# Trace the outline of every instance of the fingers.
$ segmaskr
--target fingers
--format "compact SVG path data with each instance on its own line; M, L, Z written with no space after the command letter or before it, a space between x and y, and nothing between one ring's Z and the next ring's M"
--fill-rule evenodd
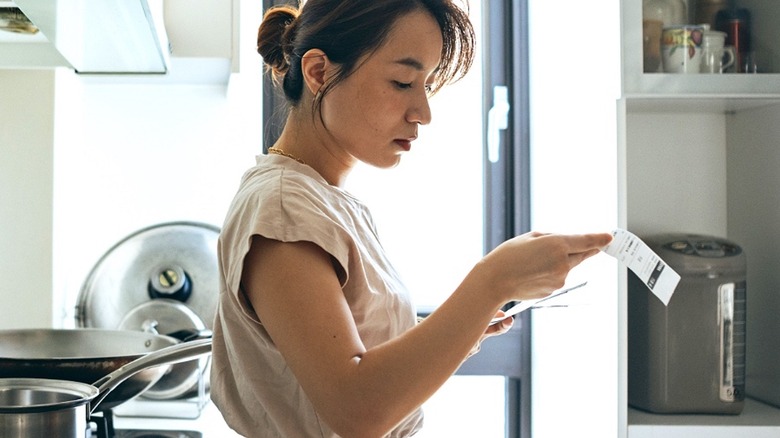
M510 330L513 324L513 319L514 318L510 317L496 324L489 325L482 336L481 340L491 337L500 335L505 333Z
M587 252L594 249L599 250L611 242L612 238L611 233L592 233L588 234L570 235L566 236L570 246L572 254Z
M487 255L474 276L484 289L493 291L504 301L523 300L541 298L562 287L570 270L588 258L596 254L612 240L612 233L568 234L554 234L535 232L529 232L504 242Z
M592 249L587 251L579 253L569 254L570 268L573 268L581 263L585 260L599 253L601 251L598 249Z
M572 250L569 255L570 264L571 268L575 267L588 258L593 256L599 253L603 247L610 243L613 236L609 233L595 233L591 234L573 235L569 236L569 240Z
M511 329L514 323L514 318L510 316L506 318L495 324L490 325L484 332L483 339L489 337L502 334L506 332ZM505 314L502 310L498 310L495 316L496 318L504 316Z

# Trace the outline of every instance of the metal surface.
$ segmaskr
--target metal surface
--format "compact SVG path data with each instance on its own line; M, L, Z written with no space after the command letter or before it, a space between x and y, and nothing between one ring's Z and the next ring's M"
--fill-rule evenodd
M77 318L79 326L115 329L147 331L163 334L168 334L184 330L198 330L211 329L218 301L219 276L216 249L220 228L197 222L169 222L146 227L124 238L107 251L91 271L82 287L77 306ZM181 398L191 395L197 388L198 380L208 372L208 359L200 359L176 365L152 387L145 392L144 397L157 400Z
M98 390L93 385L77 382L47 379L25 378L11 379L3 379L0 388L0 413L15 412L36 412L53 408L67 408L86 404L98 395Z
M57 437L90 437L87 424L88 413L103 409L102 402L126 381L150 369L158 369L162 366L193 359L211 353L211 339L204 339L173 345L148 354L124 365L99 379L91 385L62 380L40 379L0 379L0 431L3 437L31 437L48 436L55 432Z
M190 309L185 305L177 301L166 299L155 299L141 304L132 310L124 317L119 326L120 330L139 330L148 332L152 330L157 333L170 334L182 331L198 332L206 330L206 324ZM157 400L178 398L190 395L197 390L200 377L206 378L205 373L208 367L209 358L203 358L174 365L157 383L143 393L143 397Z
M55 432L57 437L86 437L88 428L86 411L88 403L98 395L98 389L91 385L66 381L43 379L0 379L0 437L40 437L51 436Z
M60 330L48 329L0 330L0 378L46 378L80 382L90 384L123 366L152 352L177 344L178 341L170 337L139 332L92 329ZM168 368L167 366L146 370L135 375L114 391L101 405L101 409L109 409L137 395L161 378Z
M132 234L116 244L101 258L86 279L79 296L77 307L77 319L80 327L116 329L127 314L140 305L156 298L172 299L183 303L193 311L208 328L212 326L218 300L218 265L216 251L219 228L195 222L171 222L145 228Z
M94 385L98 387L99 393L92 403L93 410L101 405L103 400L114 391L116 387L126 380L135 376L147 370L154 369L161 365L166 365L178 363L190 360L197 357L210 354L212 344L211 339L202 339L182 343L164 348L146 355L119 368L95 382Z
M720 400L724 402L732 402L737 401L735 389L735 362L733 359L735 355L734 329L735 319L735 282L720 285L718 288L718 323L720 334L720 347L719 351L720 373L719 390Z
M744 408L745 387L746 283L747 259L740 246L722 238L682 233L669 233L641 237L653 251L682 277L671 300L665 305L651 293L642 280L632 273L628 274L628 402L633 407L660 414L740 414Z

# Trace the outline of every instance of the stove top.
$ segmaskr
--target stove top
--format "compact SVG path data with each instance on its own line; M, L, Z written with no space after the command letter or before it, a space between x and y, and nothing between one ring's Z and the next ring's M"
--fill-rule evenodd
M203 434L197 431L179 430L164 430L142 429L123 429L114 427L114 414L110 409L91 416L91 424L95 437L100 438L203 438Z
M182 431L160 430L115 430L114 438L201 438L203 437L202 433L194 431Z

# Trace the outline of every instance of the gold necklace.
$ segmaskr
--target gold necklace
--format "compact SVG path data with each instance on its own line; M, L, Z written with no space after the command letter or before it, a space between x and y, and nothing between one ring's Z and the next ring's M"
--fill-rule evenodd
M268 148L268 152L272 154L275 154L287 157L292 159L304 165L306 165L306 163L301 159L291 154L286 152L281 149L274 147L270 147L272 148Z

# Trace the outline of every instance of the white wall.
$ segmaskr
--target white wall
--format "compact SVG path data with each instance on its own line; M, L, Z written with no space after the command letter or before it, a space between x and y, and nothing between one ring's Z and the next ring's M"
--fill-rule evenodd
M530 0L531 143L532 149L532 227L537 230L551 232L574 232L611 231L617 224L617 142L616 109L620 91L620 25L618 0L595 3L570 0L556 1ZM537 437L617 437L619 425L617 265L610 257L600 253L576 269L570 276L571 280L588 280L588 285L567 298L572 307L533 310L532 318L532 436Z
M32 71L0 70L0 329L45 326L50 323L52 311L51 287L52 283L51 269L52 265L51 243L52 231L52 166L54 80L53 71Z
M260 116L246 122L244 115L259 112L259 89L250 86L241 90L229 90L219 85L164 85L108 83L92 84L75 77L60 77L63 87L71 94L57 110L63 119L58 121L58 134L55 154L54 239L55 307L63 309L65 321L73 321L73 305L82 284L97 261L111 246L133 232L151 225L172 221L199 221L219 226L244 171L254 164L253 156L260 152Z
M61 309L53 324L67 327L73 325L78 294L90 270L112 245L141 228L171 221L195 221L220 226L243 173L254 164L254 156L261 153L262 139L261 98L261 60L252 47L262 5L245 2L242 6L240 73L232 74L227 84L213 83L222 67L212 60L174 59L168 78L81 77L64 70L58 75L57 140L55 151L54 235L54 309Z
M664 232L687 232L718 236L727 236L727 172L725 115L721 113L649 112L627 114L626 166L631 178L627 183L627 222L633 232L641 236ZM680 132L685 132L686 139L681 139Z

